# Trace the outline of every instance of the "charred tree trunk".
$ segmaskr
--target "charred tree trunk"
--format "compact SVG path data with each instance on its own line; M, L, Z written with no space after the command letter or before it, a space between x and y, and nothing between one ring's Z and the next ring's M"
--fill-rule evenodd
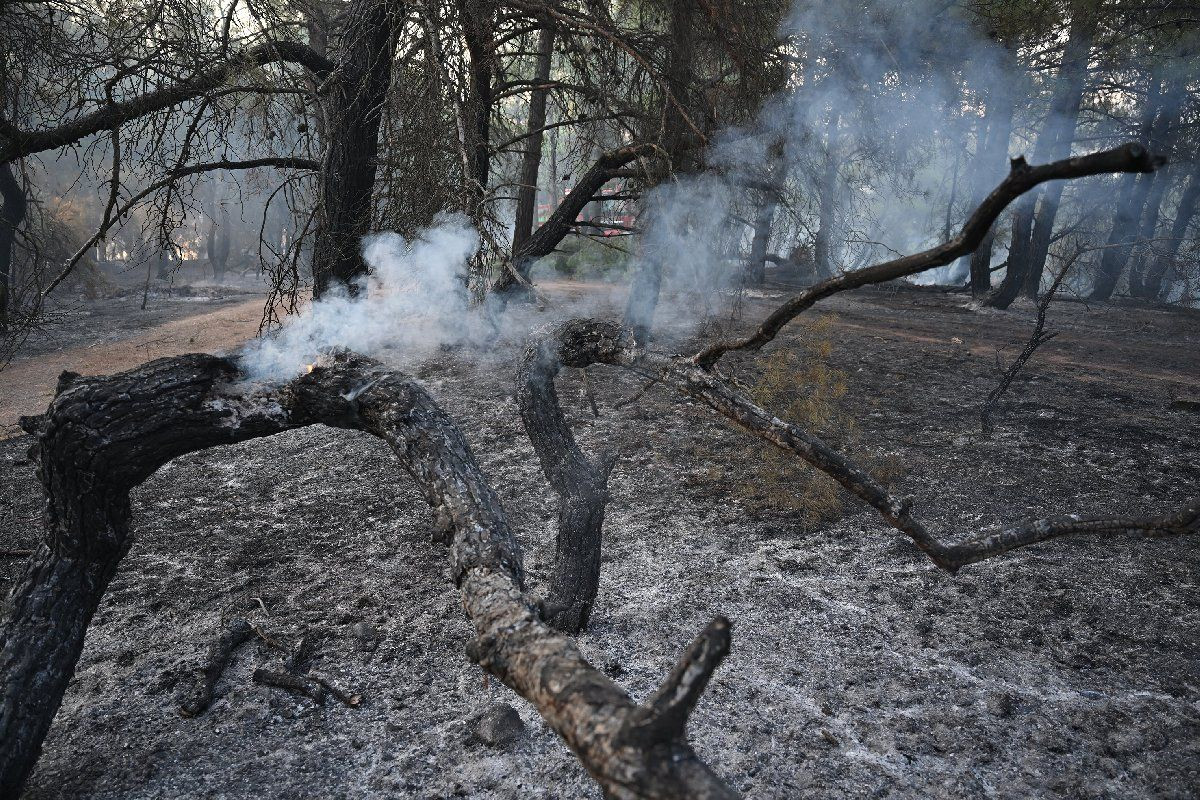
M521 169L515 216L515 224L512 243L514 261L523 243L531 236L536 215L539 176L549 88L537 88L532 91L529 102L529 111L527 123L527 137L524 141L525 150L522 155ZM539 85L547 84L550 77L555 31L547 25L539 34L537 57L534 80Z
M598 591L603 522L607 495L607 480L616 459L615 453L602 453L594 460L587 457L578 446L560 407L554 381L562 366L585 368L592 363L626 363L634 342L615 324L576 320L536 335L527 348L517 376L517 400L525 429L537 453L544 474L560 499L558 533L556 544L554 574L549 594L540 604L543 619L559 630L575 634L586 627Z
M213 270L214 278L217 282L223 281L227 268L230 251L230 224L228 212L222 207L220 214L220 220L215 219L211 220L206 241L207 256Z
M469 58L469 82L466 106L467 114L466 147L469 158L469 173L467 177L476 203L482 203L487 191L490 174L489 134L494 92L493 78L495 69L493 43L496 9L494 0L458 0L459 17Z
M1070 156L1076 130L1088 71L1088 63L1096 29L1097 16L1077 7L1073 10L1076 15L1063 57L1060 94L1051 109L1051 118L1046 124L1053 128L1054 142L1049 158L1060 159ZM1047 185L1041 190L1027 253L1027 263L1016 267L1014 273L1024 273L1022 292L1029 299L1038 299L1056 219L1065 185L1062 181Z
M769 191L762 201L754 221L753 237L747 264L747 281L750 285L759 286L764 284L769 241L772 227L778 204L777 196Z
M382 114L391 77L394 43L403 17L393 0L353 0L345 12L346 25L340 33L334 82L326 102L326 137L320 175L319 205L312 257L314 297L319 298L335 285L344 285L354 292L357 279L368 271L361 257L360 240L370 229Z
M1015 105L1014 97L1006 86L993 86L990 90L986 115L987 127L986 139L980 150L981 154L973 200L976 206L982 201L991 185L999 178L1006 163ZM991 259L996 231L992 227L977 250L969 256L971 293L977 298L984 298L991 289Z
M1069 155L1083 94L1091 45L1095 30L1096 17L1075 5L1069 35L1060 64L1058 86L1050 106L1050 113L1040 132L1034 148L1034 161L1039 163ZM986 302L995 308L1007 308L1018 296L1027 283L1036 248L1033 241L1036 209L1043 190L1039 188L1022 198L1015 208L1007 267L1002 283ZM1048 224L1051 228L1058 208L1056 198L1052 214L1048 208L1043 218L1043 228ZM1042 230L1047 247L1050 239L1049 233Z
M521 553L500 504L459 431L426 392L408 378L351 353L322 357L310 372L275 390L247 388L233 360L195 354L156 361L117 376L83 379L65 372L56 398L45 415L22 422L37 438L35 450L46 495L44 542L29 561L6 606L0 646L0 797L16 797L33 766L81 651L87 626L130 541L129 491L170 459L188 452L318 423L370 432L387 442L424 494L449 542L451 572L476 635L467 655L535 705L550 726L560 734L610 798L731 798L735 796L698 758L685 741L685 721L729 647L729 622L719 617L693 643L656 694L640 705L583 658L574 642L543 624L524 592Z
M551 253L570 231L578 216L604 184L613 177L614 172L642 155L652 153L652 148L648 146L631 145L602 155L579 179L575 186L555 209L544 223L514 251L511 269L502 272L493 285L492 292L502 298L514 293L528 282L530 271L537 260Z
M1187 186L1184 190L1180 200L1168 239L1157 253L1143 280L1143 291L1147 298L1160 298L1163 292L1163 282L1167 272L1175 261L1179 248L1196 213L1200 195L1200 163L1194 166Z
M13 269L13 254L17 230L24 220L27 208L27 200L24 189L20 181L14 173L11 163L0 164L0 201L3 205L0 209L0 334L8 329L12 299Z
M1155 298L1158 292L1150 293L1146 288L1146 271L1149 266L1148 257L1154 235L1157 229L1163 201L1171 182L1169 170L1162 170L1156 177L1152 184L1144 207L1136 241L1130 258L1129 279L1130 295L1145 299Z
M833 234L838 172L838 157L837 153L839 140L840 112L835 109L831 113L826 125L824 164L818 192L818 228L814 241L814 260L818 279L824 279L834 274L832 250L834 238Z
M671 173L684 170L682 160L685 149L687 120L684 109L694 70L693 60L696 46L696 30L695 19L697 8L696 0L675 0L670 4L669 47L666 59L663 123L659 139L666 158L664 172L657 176L660 181L668 178ZM661 289L663 265L662 256L654 246L644 247L632 280L625 313L625 324L632 328L639 342L648 342ZM654 219L646 219L644 227L648 230L655 225Z
M1112 228L1101 257L1095 282L1088 299L1100 301L1109 300L1126 268L1137 240L1141 221L1154 185L1159 176L1155 173L1136 176L1126 176L1115 214ZM1162 143L1176 120L1185 94L1183 81L1177 78L1160 100L1153 92L1148 99L1142 126L1142 143Z

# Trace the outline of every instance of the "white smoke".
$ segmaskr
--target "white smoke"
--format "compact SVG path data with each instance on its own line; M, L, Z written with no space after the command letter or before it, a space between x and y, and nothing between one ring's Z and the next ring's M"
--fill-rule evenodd
M404 349L406 357L422 357L442 345L459 344L482 335L479 315L472 314L465 282L466 264L479 248L479 236L463 216L447 215L411 242L392 232L370 235L362 241L362 253L371 273L359 279L357 296L336 287L299 315L288 318L277 332L249 344L243 351L243 368L252 380L281 381L294 377L325 348L344 347L366 355L379 355L384 349Z

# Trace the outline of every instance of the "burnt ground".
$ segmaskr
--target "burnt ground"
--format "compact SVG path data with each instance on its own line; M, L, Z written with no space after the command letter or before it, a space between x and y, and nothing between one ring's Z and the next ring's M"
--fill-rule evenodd
M761 507L746 488L762 478L759 447L703 409L656 388L631 407L612 408L641 385L633 375L593 368L602 415L593 420L573 370L561 377L562 396L585 448L616 444L623 454L612 479L601 590L591 628L580 640L585 653L639 698L652 690L690 639L718 612L733 619L734 645L690 725L691 742L719 774L752 797L1195 797L1200 781L1200 537L1076 539L1046 543L946 575L856 502L838 520L813 528L796 512ZM600 796L570 753L529 706L466 660L469 632L422 500L382 442L320 427L179 458L134 493L136 541L95 618L80 665L26 792L27 798L559 798ZM932 527L954 537L1034 513L1148 513L1177 505L1200 484L1200 314L1054 303L1050 325L1064 333L1040 349L1013 388L992 437L981 437L976 409L996 381L995 352L1011 359L1032 326L1032 311L974 312L959 297L905 290L856 292L813 313L833 313L831 364L849 376L844 410L860 419L859 452L901 464L897 483ZM416 370L430 390L459 422L514 519L535 591L547 580L556 510L511 400L511 353L482 368L449 353ZM255 667L279 665L280 655L259 639L240 650L206 715L184 720L175 711L193 670L227 618L245 617L284 646L308 633L319 641L315 667L364 697L360 707L314 703L250 681ZM32 542L39 496L23 437L0 443L3 497L10 498L0 548ZM497 748L475 738L472 719L496 702L512 703L528 728L516 742ZM793 326L778 347L793 347L806 328ZM6 585L20 566L10 559L0 566Z

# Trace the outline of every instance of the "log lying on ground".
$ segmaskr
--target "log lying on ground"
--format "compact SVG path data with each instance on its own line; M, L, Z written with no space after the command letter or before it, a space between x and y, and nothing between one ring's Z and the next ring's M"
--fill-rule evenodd
M685 720L730 645L728 621L714 621L647 704L641 705L583 658L573 640L546 626L524 592L521 554L500 504L455 425L417 383L368 359L343 353L322 359L310 373L272 391L242 384L234 361L202 354L162 359L113 377L67 380L44 416L22 421L38 437L35 449L46 494L45 541L32 556L7 603L0 644L0 798L15 797L31 771L83 647L86 628L130 543L129 491L167 461L185 453L318 423L370 432L388 442L433 508L437 522L449 531L452 572L476 635L467 653L482 666L531 702L568 744L610 798L727 798L735 796L692 751L685 739Z
M1119 517L1083 518L1069 514L1000 528L950 543L941 540L912 515L913 498L896 498L869 473L814 436L782 420L759 405L716 372L697 365L693 358L671 357L640 350L633 342L633 332L607 321L574 320L559 327L565 350L597 353L596 361L655 374L661 383L710 407L741 429L796 456L834 479L852 494L869 504L893 527L906 535L940 567L954 573L961 567L1021 547L1067 535L1135 532L1152 535L1183 534L1200 530L1200 497L1193 498L1171 513L1147 518Z
M553 581L547 596L540 604L543 619L557 629L576 634L586 626L598 590L602 532L607 494L607 480L616 459L615 453L603 452L594 460L588 458L579 447L563 415L555 387L555 378L563 366L583 368L596 363L615 363L623 354L632 353L633 340L611 339L604 335L609 332L621 335L619 328L595 328L590 322L580 320L553 327L534 336L527 347L518 371L516 397L525 429L533 445L546 478L560 498Z

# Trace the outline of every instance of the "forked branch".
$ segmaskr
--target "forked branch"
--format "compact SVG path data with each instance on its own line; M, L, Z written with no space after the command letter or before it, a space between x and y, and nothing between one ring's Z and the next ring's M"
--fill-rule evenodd
M126 373L104 378L67 377L46 415L22 421L37 438L36 451L46 494L45 541L29 561L8 602L0 640L0 797L17 796L36 759L80 654L88 624L130 542L129 491L167 461L184 453L318 423L370 432L388 443L449 532L451 571L476 636L468 650L473 659L536 706L550 727L560 734L610 798L726 798L734 796L681 738L653 748L638 747L621 736L630 720L642 713L626 692L586 661L573 640L544 624L524 590L521 553L501 505L456 426L419 384L373 361L350 354L323 357L312 371L279 388L246 387L234 361L201 354L158 360ZM687 702L694 703L703 687L686 668L667 685L678 685ZM684 658L710 672L717 662L703 651Z

